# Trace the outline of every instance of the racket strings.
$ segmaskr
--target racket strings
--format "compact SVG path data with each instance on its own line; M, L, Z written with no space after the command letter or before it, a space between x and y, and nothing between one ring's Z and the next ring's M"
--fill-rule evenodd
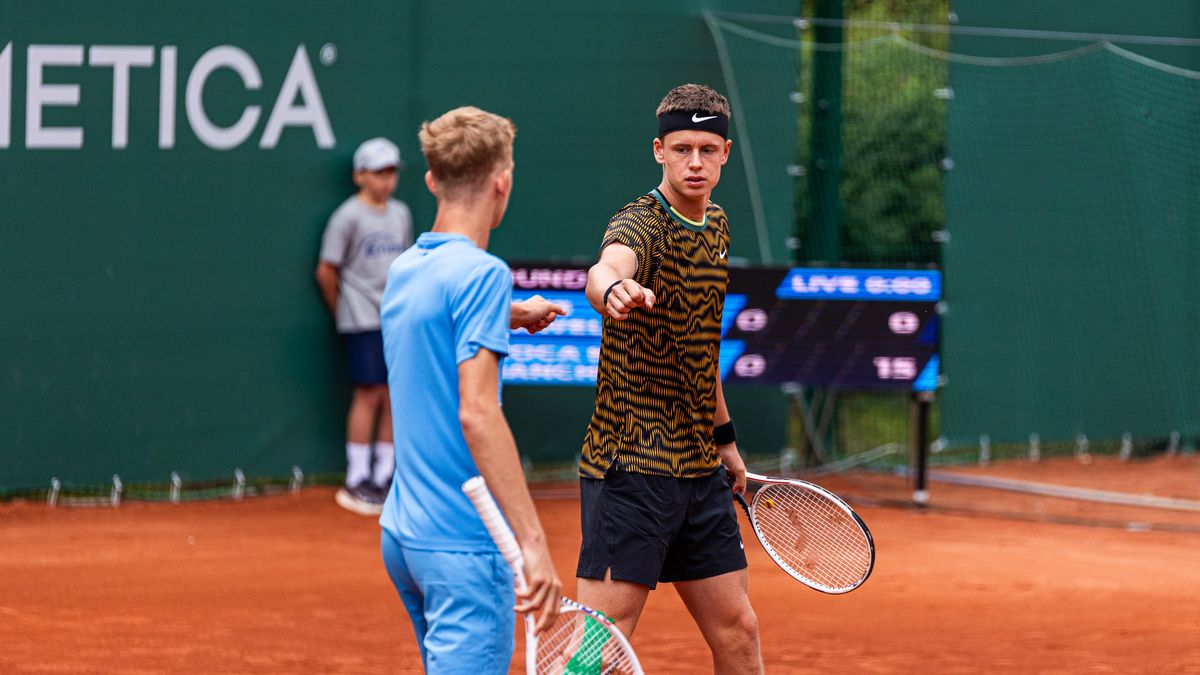
M620 642L611 635L605 625L582 611L564 611L552 627L538 638L537 653L537 674L570 674L623 675L635 673L632 660Z
M825 495L793 485L770 485L760 490L754 501L754 517L756 528L770 553L786 568L811 581L831 589L849 589L861 582L871 565L870 543L855 518Z

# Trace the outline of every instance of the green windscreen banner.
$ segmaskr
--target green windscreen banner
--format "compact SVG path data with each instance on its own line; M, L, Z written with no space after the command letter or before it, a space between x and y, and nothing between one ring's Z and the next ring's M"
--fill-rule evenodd
M723 88L717 54L700 12L734 2L611 3L571 13L546 0L514 8L478 1L455 3L367 0L347 5L309 0L282 2L116 0L102 3L0 1L0 265L5 271L0 318L0 491L50 484L102 484L118 473L124 481L166 481L173 470L185 481L233 476L283 476L296 464L310 474L344 469L344 423L349 390L337 337L313 280L321 231L333 210L353 192L349 158L362 140L383 135L398 143L405 164L397 196L411 206L417 231L428 230L434 211L415 134L421 121L468 103L511 117L518 124L516 186L506 221L493 237L492 250L504 258L593 259L608 216L656 184L661 174L650 153L656 104L669 87L693 80ZM562 439L543 439L545 423L508 406L518 441L546 450L534 460L570 457L587 422L589 404L581 401L561 413ZM761 261L744 174L731 166L716 197L747 231L733 253ZM758 2L758 11L787 13L792 3ZM554 392L530 391L522 403L534 408ZM664 51L663 30L671 35L669 59Z
M1188 439L1200 434L1200 272L1195 260L1200 241L1200 73L1160 63L1111 44L1098 43L1055 54L1006 58L959 57L951 64L950 157L954 165L947 178L946 217L951 237L944 247L947 311L943 318L945 373L942 430L952 445L974 444L985 434L993 442L1024 442L1034 433L1042 440L1097 439L1162 439L1177 431Z
M383 64L401 60L403 40L386 26L405 24L403 4L370 2L370 11L350 14L323 2L293 3L286 21L260 3L4 3L0 42L0 262L7 271L0 334L0 488L47 484L53 475L68 484L104 482L116 473L130 480L166 480L172 470L188 480L234 475L284 475L296 464L311 472L340 470L346 387L333 331L312 283L319 236L328 213L352 191L348 159L356 144L372 136L395 134L411 113L406 109L409 70L397 67L387 78L372 76Z

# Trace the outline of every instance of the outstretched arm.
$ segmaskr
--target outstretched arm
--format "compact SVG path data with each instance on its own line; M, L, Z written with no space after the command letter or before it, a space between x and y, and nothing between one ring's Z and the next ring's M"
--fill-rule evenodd
M523 301L510 303L510 329L524 328L531 334L536 333L550 325L559 316L564 316L568 313L562 306L554 304L546 300L539 295L535 295Z
M656 299L652 291L632 280L637 270L637 254L630 248L622 244L610 244L603 249L599 262L589 269L586 295L592 307L598 312L617 320L625 320L632 310L639 307L652 308Z
M517 611L537 613L539 631L548 628L557 617L562 584L552 563L545 535L526 484L514 440L499 404L499 356L488 349L479 349L475 356L459 364L460 420L465 440L478 468L508 521L521 548L527 585L526 592L520 595Z

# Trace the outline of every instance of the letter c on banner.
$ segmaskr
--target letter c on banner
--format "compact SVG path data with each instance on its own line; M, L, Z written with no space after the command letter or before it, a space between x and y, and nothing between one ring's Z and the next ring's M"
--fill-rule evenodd
M236 124L226 128L219 127L210 120L203 106L203 90L209 76L218 68L229 68L238 74L247 90L259 90L262 85L261 75L252 58L242 49L227 44L209 50L197 61L188 78L186 89L186 113L192 129L200 140L212 149L225 150L236 147L245 141L253 131L261 114L260 106L246 106Z

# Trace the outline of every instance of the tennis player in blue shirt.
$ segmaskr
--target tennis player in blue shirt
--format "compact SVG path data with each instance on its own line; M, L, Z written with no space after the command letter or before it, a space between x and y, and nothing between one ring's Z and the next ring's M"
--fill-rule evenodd
M511 306L511 272L502 260L486 252L490 231L501 223L512 187L514 126L510 120L472 107L463 107L422 125L420 141L429 169L424 179L439 203L433 228L391 264L382 303L382 331L395 429L396 474L381 515L383 557L388 572L412 620L426 673L507 673L514 646L514 604L519 612L535 612L542 628L556 619L561 586L524 478L513 437L500 408L500 359L507 354L509 329L518 325L543 326L562 310L546 303L536 308ZM515 598L511 572L461 488L462 483L474 475L483 475L514 532L524 555L528 593Z

